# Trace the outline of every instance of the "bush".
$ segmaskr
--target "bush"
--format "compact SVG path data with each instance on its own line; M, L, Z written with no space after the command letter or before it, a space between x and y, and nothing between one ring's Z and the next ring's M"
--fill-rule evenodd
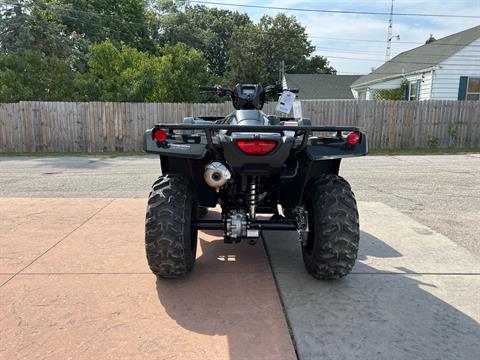
M48 57L41 52L28 50L18 54L8 54L0 55L0 102L35 101L94 101L157 102L189 102L202 100L198 90L198 85L210 82L206 63L202 53L181 43L157 49L159 57L124 45L118 48L110 41L100 42L89 47L87 72L81 73L77 71L64 60L52 56Z
M374 93L375 98L379 100L406 100L405 96L406 90L408 86L408 81L404 79L401 83L400 87L392 89L376 89Z
M66 62L56 57L48 57L37 51L27 50L19 54L8 54L0 55L0 102L9 102L42 100L45 101L58 101L71 100L73 96L73 87L74 73Z

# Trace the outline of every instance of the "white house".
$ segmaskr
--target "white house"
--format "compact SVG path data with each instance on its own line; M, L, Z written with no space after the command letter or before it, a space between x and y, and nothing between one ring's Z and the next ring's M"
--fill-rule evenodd
M404 98L410 100L480 100L480 25L437 40L429 39L426 44L400 54L390 60L369 74L361 77L352 84L351 88L355 98L371 100L375 98L375 89L390 89L399 87L403 79L408 80L408 87Z

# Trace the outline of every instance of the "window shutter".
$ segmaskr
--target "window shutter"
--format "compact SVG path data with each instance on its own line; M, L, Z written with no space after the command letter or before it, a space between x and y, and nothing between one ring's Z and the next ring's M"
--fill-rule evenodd
M420 79L416 81L416 99L417 101L420 100L420 93L421 81Z
M465 100L466 98L467 88L468 80L468 76L461 76L460 78L458 96L458 100Z
M410 85L411 84L407 83L404 94L404 100L409 100L409 93Z

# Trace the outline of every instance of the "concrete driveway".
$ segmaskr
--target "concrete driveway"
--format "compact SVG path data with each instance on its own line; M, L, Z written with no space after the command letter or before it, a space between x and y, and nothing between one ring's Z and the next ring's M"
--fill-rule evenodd
M266 232L266 245L225 245L216 232L200 233L198 263L191 275L184 279L171 281L157 280L146 267L143 243L145 196L150 182L157 174L157 160L149 157L99 160L90 158L0 159L0 316L0 358L24 359L37 358L111 359L144 358L173 359L321 359L478 359L480 338L480 263L477 253L479 221L467 225L468 219L477 219L476 204L449 203L442 213L440 206L448 194L477 197L478 177L463 173L461 167L475 168L480 159L474 156L463 156L432 159L429 167L415 157L396 159L370 157L344 162L344 174L358 174L351 181L359 199L362 232L359 260L351 276L336 282L316 282L305 273L295 233ZM465 242L460 231L451 228L453 236L440 232L439 220L448 214L474 235ZM426 225L410 203L423 203L432 214L434 227ZM394 174L396 161L404 162L402 171L394 181L379 170ZM436 172L438 181L424 178ZM433 192L429 190L430 181L437 184ZM411 180L400 184L398 178ZM414 177L415 170L424 175ZM434 198L431 207L426 200Z
M194 272L184 280L158 280L150 272L146 264L143 242L145 201L136 199L17 199L0 199L0 242L2 250L0 269L0 359L231 359L296 359L295 353L263 246L252 247L245 243L235 247L225 245L217 233L200 233L198 260Z
M351 274L342 280L334 282L318 282L305 273L300 250L294 234L288 239L281 241L272 234L266 237L267 248L280 293L293 334L300 359L460 359L478 359L480 339L480 263L478 257L457 245L442 235L381 203L371 202L359 202L359 209L361 216L361 242L358 261Z

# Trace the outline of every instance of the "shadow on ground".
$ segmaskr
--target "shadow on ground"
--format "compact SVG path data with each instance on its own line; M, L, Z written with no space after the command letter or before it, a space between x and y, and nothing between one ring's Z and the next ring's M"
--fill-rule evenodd
M294 354L281 308L278 301L273 280L269 272L231 272L225 268L220 273L194 271L185 278L174 280L157 278L156 288L160 302L170 317L186 330L211 337L219 337L228 343L228 359L294 359ZM212 241L208 242L200 238L201 247L204 254L196 260L198 269L202 264L202 256L210 257L208 253L213 251L215 258L218 254L218 265L222 265L230 259L234 259L237 254L234 245L229 252L219 256L216 247L223 245L223 240ZM218 354L213 358L224 358ZM263 250L259 245L258 250Z
M25 157L21 156L5 157L0 157L0 162L19 162L19 160L32 163L32 167L46 170L51 169L64 170L61 172L65 172L69 170L80 169L98 169L110 167L116 164L107 157L91 155L93 156L51 156L45 155L47 156L41 156Z
M104 158L86 156L80 160L77 158L64 157L60 158L39 158L38 160L42 168L60 169L67 170L81 170L102 169L111 167L115 163L111 161L105 161L109 159L102 159Z
M242 359L295 359L295 355L270 268L261 242L252 247L245 242L238 244L224 244L222 231L201 231L199 235L199 250L196 265L191 274L184 278L175 280L157 279L156 288L160 302L169 316L185 329L212 338L218 337L218 341L228 342L228 358L233 360ZM207 219L219 218L219 213L209 212ZM225 358L217 352L213 358Z

